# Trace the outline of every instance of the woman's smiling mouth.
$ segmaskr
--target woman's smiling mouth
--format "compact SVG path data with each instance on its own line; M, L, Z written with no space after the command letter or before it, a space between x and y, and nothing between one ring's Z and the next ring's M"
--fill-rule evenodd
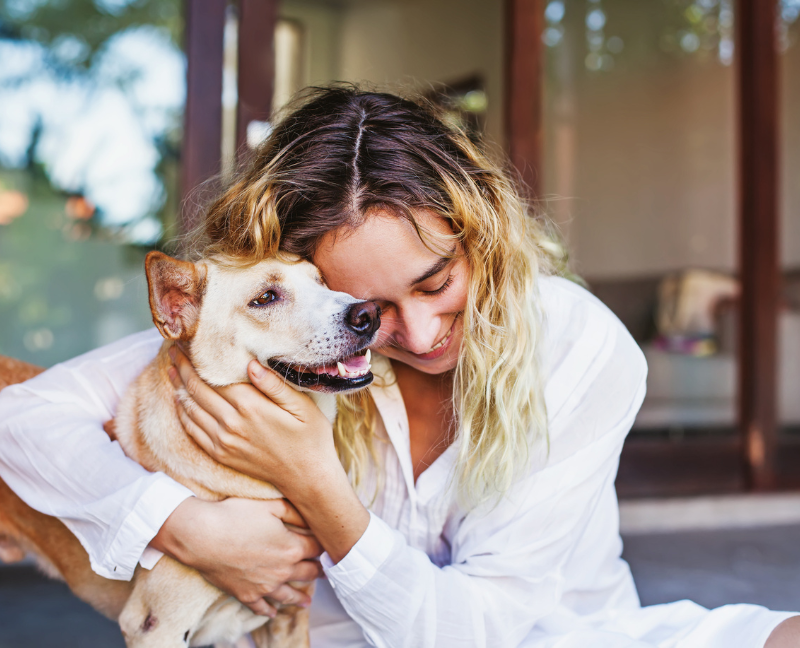
M459 318L458 314L454 319L449 330L447 332L444 337L428 350L420 354L413 354L418 358L427 360L430 359L434 359L440 357L444 352L450 341L457 322Z

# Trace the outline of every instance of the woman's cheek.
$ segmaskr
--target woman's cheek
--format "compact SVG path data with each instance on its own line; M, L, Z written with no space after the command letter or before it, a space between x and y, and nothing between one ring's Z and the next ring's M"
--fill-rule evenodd
M466 307L469 287L468 284L468 274L466 266L459 272L454 281L454 285L451 287L450 294L445 293L445 299L448 299L448 312L461 313Z

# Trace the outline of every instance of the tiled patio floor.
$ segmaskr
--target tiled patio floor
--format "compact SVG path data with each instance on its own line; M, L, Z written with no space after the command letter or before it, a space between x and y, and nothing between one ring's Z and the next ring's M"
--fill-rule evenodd
M729 531L712 531L635 536L625 538L625 556L629 560L644 605L689 598L709 607L735 602L759 603L775 609L800 610L800 525ZM124 644L116 626L73 597L63 585L41 577L30 567L2 567L0 571L0 648L123 648Z

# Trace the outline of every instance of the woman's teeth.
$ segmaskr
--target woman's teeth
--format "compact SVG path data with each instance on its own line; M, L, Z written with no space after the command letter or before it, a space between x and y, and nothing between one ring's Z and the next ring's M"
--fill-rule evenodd
M422 355L425 355L434 351L443 346L449 338L451 336L454 326L451 327L443 339Z

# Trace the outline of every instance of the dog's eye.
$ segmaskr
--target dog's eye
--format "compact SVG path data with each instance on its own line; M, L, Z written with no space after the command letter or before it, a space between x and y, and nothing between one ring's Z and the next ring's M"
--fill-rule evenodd
M259 297L250 302L249 306L264 306L269 304L278 299L278 295L273 291L267 291Z

